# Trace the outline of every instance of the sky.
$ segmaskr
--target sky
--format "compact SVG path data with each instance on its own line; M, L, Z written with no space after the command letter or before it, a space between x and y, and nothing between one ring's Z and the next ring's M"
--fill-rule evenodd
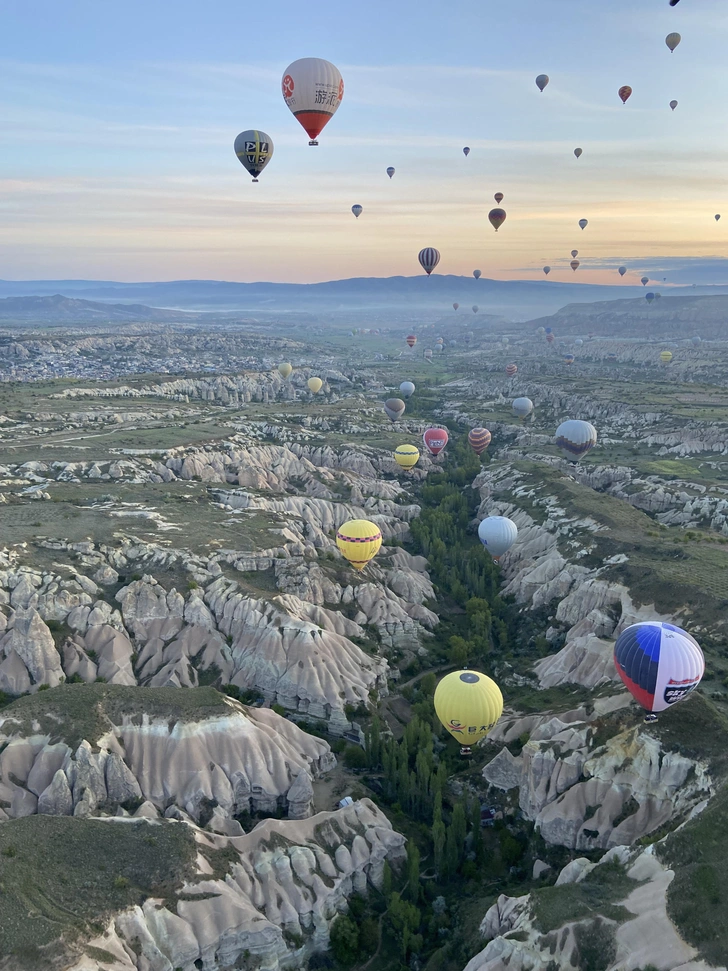
M345 4L283 0L255 5L234 0L126 0L122 5L86 0L4 0L0 36L0 279L318 281L357 276L412 275L420 271L416 253L427 245L441 250L440 272L508 279L543 278L542 265L553 267L549 279L613 284L619 264L628 266L627 282L643 276L675 283L728 283L728 2L718 0L617 0L346 0ZM346 83L345 100L314 148L282 99L280 81L289 62L305 56L324 57L338 66ZM234 137L247 128L261 128L273 138L274 157L255 185L233 154ZM508 220L496 235L486 219L496 191L502 191ZM663 40L674 29L684 38L673 55ZM635 92L623 107L616 90L628 83ZM552 79L542 94L533 81L541 72ZM582 263L576 275L568 265L575 247ZM358 221L350 212L355 202L365 208Z

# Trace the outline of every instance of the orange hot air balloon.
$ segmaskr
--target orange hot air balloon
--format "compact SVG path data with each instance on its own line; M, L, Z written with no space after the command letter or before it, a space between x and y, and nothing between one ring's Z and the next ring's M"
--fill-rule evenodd
M490 431L484 428L479 427L471 430L468 435L468 441L471 446L478 456L489 446L492 437Z
M406 342L410 348L414 347L417 342L417 336L411 334L406 337Z
M494 208L488 213L488 218L496 233L500 227L506 221L506 214L505 210L498 208Z
M629 85L625 85L619 88L618 94L624 105L632 94L633 90Z
M570 265L573 271L576 272L576 271L580 265L580 262L575 259L571 261Z
M499 204L501 203L505 195L501 192L496 192L494 195L494 200Z
M507 377L514 377L518 370L516 363L511 363L506 366L505 370Z

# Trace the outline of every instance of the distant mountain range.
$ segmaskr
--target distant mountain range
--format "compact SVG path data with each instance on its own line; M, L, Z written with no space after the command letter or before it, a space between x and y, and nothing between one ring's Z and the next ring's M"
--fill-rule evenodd
M113 304L99 303L77 298L70 298L57 294L47 296L35 296L9 297L0 299L0 321L10 323L16 322L51 323L85 323L89 322L104 323L117 321L132 322L146 322L151 321L168 322L179 320L182 314L135 304Z
M697 296L691 287L690 296L671 295L669 299L661 297L648 304L643 295L641 299L629 299L569 304L554 314L533 320L523 326L528 328L551 327L556 335L582 335L591 332L601 336L677 339L699 336L706 339L728 339L728 296Z
M438 312L449 310L452 302L459 302L465 309L476 303L482 312L523 320L555 312L566 304L644 296L645 288L622 284L606 286L544 280L530 281L499 281L482 278L434 275L428 278L424 274L412 277L358 278L310 284L244 283L199 280L141 283L75 280L55 281L0 281L0 297L33 296L61 296L115 304L143 304L149 307L206 311L242 311L259 315L298 311L321 313L400 310L424 310ZM727 287L679 287L663 290L663 299L681 296L728 295Z

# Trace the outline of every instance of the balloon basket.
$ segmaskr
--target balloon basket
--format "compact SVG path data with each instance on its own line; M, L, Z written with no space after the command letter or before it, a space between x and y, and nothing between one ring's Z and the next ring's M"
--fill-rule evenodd
M252 181L253 183L257 183L260 181L256 178L253 178Z
M644 718L644 724L653 724L658 722L658 716L653 713L647 713Z
M472 756L472 751L471 747L467 746L461 746L460 753L461 757L468 757Z
M319 144L317 140L314 139L309 141L309 146L318 146Z

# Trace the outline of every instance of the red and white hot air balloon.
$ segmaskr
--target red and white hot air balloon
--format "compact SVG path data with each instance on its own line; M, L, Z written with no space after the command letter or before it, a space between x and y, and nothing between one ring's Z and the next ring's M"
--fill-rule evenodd
M319 58L309 58L298 59L288 66L282 78L282 94L287 105L309 136L309 145L318 145L317 137L338 109L344 94L344 82L338 69L329 61Z
M514 377L518 370L516 363L509 363L505 369L507 377Z
M413 348L417 342L417 338L416 335L411 334L406 337L406 342L410 348Z
M618 94L623 104L625 104L632 94L632 89L628 84L623 86L618 89Z
M418 258L421 265L427 274L429 276L438 264L440 260L440 254L438 250L432 247L427 247L419 251Z
M423 435L423 442L431 455L436 456L446 447L448 440L448 434L446 429L440 428L428 428Z
M494 208L488 213L488 218L496 233L506 220L506 211L500 208Z

